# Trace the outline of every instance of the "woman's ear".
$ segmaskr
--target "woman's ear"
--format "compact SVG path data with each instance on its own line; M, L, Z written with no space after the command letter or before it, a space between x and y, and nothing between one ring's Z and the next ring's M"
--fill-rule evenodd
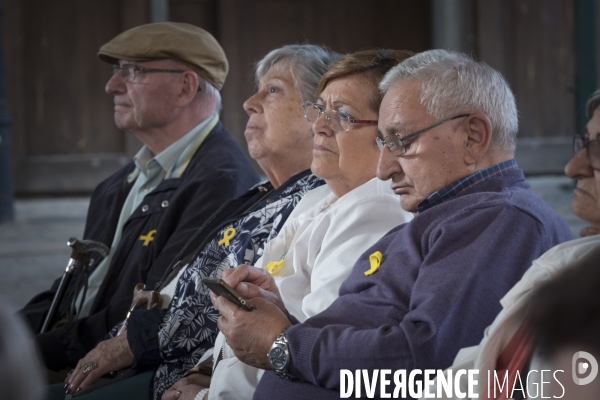
M492 131L491 122L485 114L479 113L468 115L466 123L466 140L464 150L464 160L467 165L471 165L476 164L487 151L491 142L492 136Z

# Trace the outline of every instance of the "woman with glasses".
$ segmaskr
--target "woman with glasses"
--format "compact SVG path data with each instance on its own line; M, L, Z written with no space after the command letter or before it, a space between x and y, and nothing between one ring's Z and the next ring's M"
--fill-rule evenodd
M561 272L569 269L600 248L600 176L600 88L592 94L585 109L589 119L584 136L574 135L573 157L565 167L565 174L577 181L572 207L575 214L580 218L592 224L581 231L581 238L565 242L550 249L534 262L522 278L504 297L501 301L503 308L485 334L479 345L461 350L456 357L453 365L448 369L479 369L479 377L492 376L494 370L496 375L503 378L508 371L509 383L503 391L496 387L497 398L508 398L517 372L523 379L527 378L528 390L535 390L544 386L542 380L546 383L544 390L547 394L551 392L548 375L545 381L539 371L548 370L556 360L547 357L543 348L538 347L537 337L533 334L532 320L548 311L540 308L540 301L532 308L530 301L536 287L555 277L555 287L560 287ZM488 387L485 383L478 387L479 397L487 398ZM568 370L557 375L561 382L572 379ZM584 315L578 310L566 311L576 319ZM562 398L577 398L576 393L568 391L562 394ZM581 320L576 322L589 326L590 322ZM560 397L564 389L559 389L556 397ZM555 324L564 324L565 321L557 320ZM541 332L543 337L551 332ZM557 297L565 294L556 292Z
M303 321L327 308L338 296L338 289L349 274L357 258L388 231L392 228L410 220L412 216L399 207L399 198L389 189L389 184L374 177L380 152L376 144L378 112L382 97L377 85L388 70L411 55L407 52L391 50L365 50L343 56L328 69L317 88L317 101L303 103L305 117L311 123L314 134L313 159L311 169L315 175L324 179L327 185L311 191L299 204L277 237L266 244L263 256L253 267L241 266L235 273L269 274L273 276L287 310L296 320ZM250 399L263 372L240 362L224 342L224 336L218 335L214 354L215 368L207 398L214 399L229 398ZM242 287L240 293L249 298L254 297L253 287ZM377 263L378 254L373 254L373 266Z

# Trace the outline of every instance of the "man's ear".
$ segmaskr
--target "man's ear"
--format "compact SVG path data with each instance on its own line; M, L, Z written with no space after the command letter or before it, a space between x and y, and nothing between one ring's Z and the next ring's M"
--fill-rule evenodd
M177 101L177 105L181 107L186 105L190 103L196 96L198 92L199 85L199 81L198 77L194 72L190 71L185 71L183 74L181 88Z
M479 113L475 113L467 117L466 126L466 140L464 148L464 160L467 165L473 165L477 163L487 151L491 142L492 136L492 131L491 122L485 114Z

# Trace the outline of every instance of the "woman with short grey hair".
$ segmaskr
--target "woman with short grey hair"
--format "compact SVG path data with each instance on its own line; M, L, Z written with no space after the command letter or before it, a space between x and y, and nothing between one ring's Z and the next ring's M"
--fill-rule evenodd
M316 90L324 71L327 70L329 64L337 59L338 55L327 48L322 46L305 44L301 45L295 44L293 45L286 45L280 48L273 50L257 63L255 69L255 82L257 86L261 78L275 65L281 62L285 62L295 83L296 89L301 95L303 102L309 101L314 102L316 99Z

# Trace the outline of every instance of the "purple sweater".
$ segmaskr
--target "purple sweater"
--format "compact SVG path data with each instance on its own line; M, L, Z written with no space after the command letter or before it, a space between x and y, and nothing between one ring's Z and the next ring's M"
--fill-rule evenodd
M409 223L395 228L369 249L358 259L350 276L340 288L340 297L326 310L301 324L294 325L288 331L291 360L290 373L299 380L289 381L279 378L270 370L265 373L255 393L254 399L319 399L340 398L340 368L354 371L358 369L379 369L406 370L419 369L444 369L450 366L460 348L479 344L484 331L501 309L499 301L520 278L536 258L555 245L571 239L571 234L565 222L528 187L520 169L501 176L491 178L471 187L450 200L426 210ZM383 260L379 269L369 277L363 274L370 268L368 256L376 251L383 253ZM392 393L394 386L392 377L392 382L386 392ZM360 392L365 396L364 384Z

